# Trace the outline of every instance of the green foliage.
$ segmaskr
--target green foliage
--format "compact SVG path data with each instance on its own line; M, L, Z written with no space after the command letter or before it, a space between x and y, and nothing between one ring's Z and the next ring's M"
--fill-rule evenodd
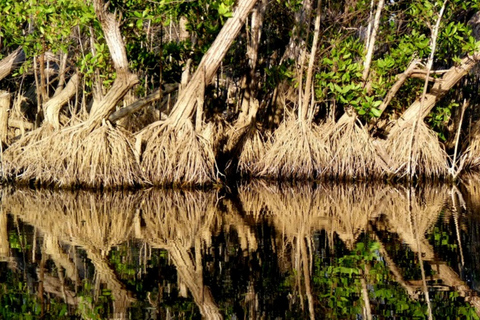
M71 315L67 304L56 299L51 299L45 300L41 298L28 287L21 274L17 274L8 270L5 283L0 284L0 319L22 320L45 319L70 319Z
M315 270L313 278L318 295L318 300L322 302L326 318L333 319L353 319L362 312L363 306L361 277L366 280L369 299L373 315L381 318L386 317L393 317L403 319L410 319L415 318L428 319L427 304L423 299L413 299L393 278L388 266L379 253L379 244L366 239L357 243L355 249L351 252L329 261L316 257ZM472 319L478 319L474 309L456 293L448 292L431 291L430 296L434 317L455 319L459 318ZM444 233L436 237L442 242L448 241Z
M59 50L66 52L71 44L71 34L74 27L80 25L88 25L95 17L92 7L79 0L42 0L20 1L0 0L0 10L3 14L0 24L0 37L4 37L5 41L8 46L22 46L27 56L34 56L49 50L55 52Z

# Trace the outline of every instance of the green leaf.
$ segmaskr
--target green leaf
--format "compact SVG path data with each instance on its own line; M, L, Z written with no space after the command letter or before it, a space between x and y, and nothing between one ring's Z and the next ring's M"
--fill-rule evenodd
M380 117L382 112L379 109L375 108L371 108L370 111L373 116L377 118Z

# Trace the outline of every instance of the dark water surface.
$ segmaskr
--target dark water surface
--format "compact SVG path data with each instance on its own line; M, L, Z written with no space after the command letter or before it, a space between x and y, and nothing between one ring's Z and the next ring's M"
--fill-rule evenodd
M471 178L459 186L425 186L410 188L401 186L362 184L338 185L272 185L258 182L243 185L224 191L178 191L150 190L131 193L60 192L43 190L5 189L1 190L0 235L0 319L333 319L479 319L480 307L480 178Z

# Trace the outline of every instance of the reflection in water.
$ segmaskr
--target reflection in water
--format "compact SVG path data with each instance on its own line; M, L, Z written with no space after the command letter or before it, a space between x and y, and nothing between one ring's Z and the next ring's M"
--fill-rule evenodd
M334 318L414 317L431 318L438 316L476 318L480 303L476 293L480 264L475 260L480 232L478 217L470 213L480 208L480 180L470 179L463 187L463 194L456 188L427 186L417 189L385 185L274 185L258 182L241 185L230 193L195 191L149 190L132 193L106 193L17 190L3 190L0 218L0 318L9 318L14 314L30 314L36 316L127 319L203 318L207 319Z

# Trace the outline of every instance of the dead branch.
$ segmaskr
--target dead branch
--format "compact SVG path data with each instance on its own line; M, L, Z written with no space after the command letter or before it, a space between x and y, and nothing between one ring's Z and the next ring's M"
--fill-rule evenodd
M109 121L116 122L121 119L141 110L143 108L149 104L156 101L160 99L165 95L172 93L179 88L179 84L173 84L171 85L167 85L166 89L162 91L161 88L156 89L156 90L147 96L143 98L137 100L128 106L120 109L109 116Z

